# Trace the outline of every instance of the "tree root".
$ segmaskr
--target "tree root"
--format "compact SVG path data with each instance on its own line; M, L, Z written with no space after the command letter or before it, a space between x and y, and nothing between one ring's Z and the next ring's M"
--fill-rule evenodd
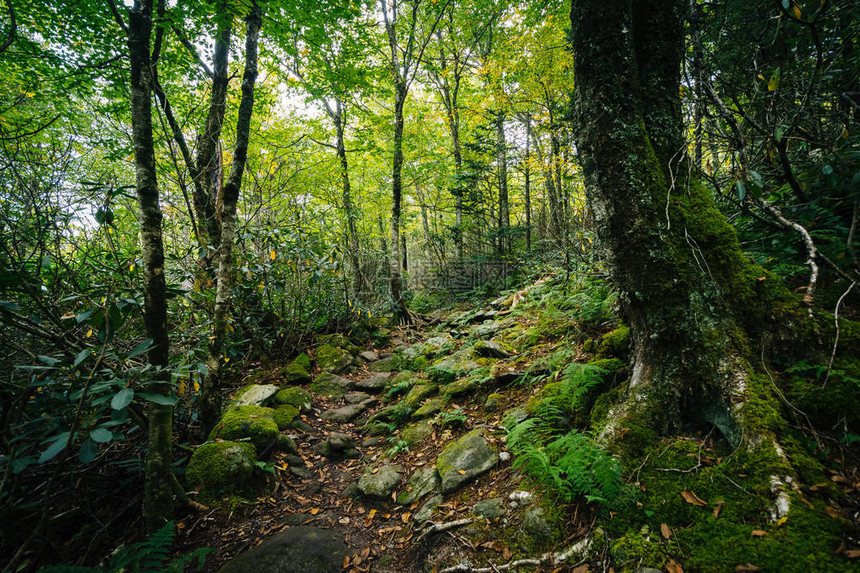
M416 540L416 542L432 534L448 531L452 529L473 523L477 519L473 518L464 518L456 521L440 523L435 523L420 534Z
M503 564L496 565L491 564L487 567L473 567L467 563L461 563L454 566L439 570L439 573L494 573L500 571L504 571L513 570L519 567L528 566L538 567L547 563L557 564L562 564L566 562L576 555L582 555L587 551L591 544L591 540L587 537L563 551L555 553L549 552L543 554L536 558L520 559ZM586 563L587 559L583 559L569 566L575 567Z

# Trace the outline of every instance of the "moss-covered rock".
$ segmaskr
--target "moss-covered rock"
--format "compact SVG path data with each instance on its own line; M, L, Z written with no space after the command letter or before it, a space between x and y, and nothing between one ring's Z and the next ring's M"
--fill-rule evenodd
M434 398L427 401L414 412L413 412L411 416L413 420L420 420L433 416L442 410L444 403L443 398Z
M310 386L310 390L316 395L339 399L348 391L351 384L351 380L341 377L329 372L325 372L318 375Z
M403 505L409 505L419 500L427 494L440 491L441 485L437 470L433 467L424 467L416 469L410 477L405 488L396 498L396 503Z
M477 358L509 358L513 352L513 350L503 343L496 341L486 341L482 340L475 343L471 349L471 354Z
M362 495L372 498L385 500L389 499L394 489L401 480L400 472L403 471L403 467L399 465L384 465L373 469L368 468L361 477L358 482L358 488Z
M471 394L478 389L479 385L474 379L466 378L446 385L441 387L440 394L444 399L449 400L453 398L466 395Z
M273 409L272 417L276 424L279 430L283 430L289 427L295 418L299 413L299 409L295 406L291 404L282 404Z
M287 573L339 573L342 569L343 562L349 551L342 535L331 529L324 529L308 526L294 526L274 535L255 548L240 554L221 568L218 573L244 573L251 572L264 573L268 572Z
M240 389L235 395L227 408L232 408L249 405L264 406L268 404L278 391L278 387L274 385L262 385L253 384Z
M438 387L436 384L418 384L412 387L407 394L403 397L399 403L400 406L407 409L411 412L413 412L419 408L424 400L436 394Z
M362 350L357 346L346 336L339 333L317 336L317 342L321 345L328 345L343 349L353 355L356 355Z
M447 493L455 490L469 481L488 471L494 467L498 461L498 455L488 445L483 434L483 430L479 428L471 431L459 439L447 445L437 457L436 467L440 475L443 493Z
M309 412L312 408L312 395L307 391L299 387L290 387L279 391L274 398L274 403L282 405L291 405L296 407L302 412Z
M311 374L310 376L311 362L307 354L302 353L281 370L281 375L285 382L289 384L303 384L311 382Z
M455 381L459 377L465 376L480 366L478 363L470 358L468 352L461 350L444 359L438 361L428 368L426 372L428 377L433 381L445 384Z
M202 497L207 499L223 495L252 495L257 485L254 475L256 456L256 449L251 443L226 441L205 443L194 452L187 466L185 476L187 489L200 489Z
M602 357L612 357L625 358L629 352L630 340L630 330L628 326L622 325L603 336L598 348L599 355Z
M317 347L316 356L317 364L322 371L337 374L344 372L354 363L354 356L347 350L327 344Z
M275 410L265 407L249 405L235 408L225 412L218 424L213 429L208 438L211 442L218 439L238 441L239 440L249 439L259 451L268 447L272 442L277 440L280 435L278 424L275 420Z
M404 441L411 447L416 445L432 435L434 430L432 423L426 419L410 425L404 428L400 432L400 438Z

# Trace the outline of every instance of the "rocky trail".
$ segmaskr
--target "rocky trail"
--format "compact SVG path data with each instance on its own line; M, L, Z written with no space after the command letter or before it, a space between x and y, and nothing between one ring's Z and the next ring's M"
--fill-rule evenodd
M253 373L237 391L221 425L209 439L222 455L229 440L258 441L258 455L252 471L221 472L219 480L198 479L197 491L212 509L179 522L178 549L182 554L200 546L217 549L206 565L208 571L381 571L489 571L510 569L511 564L554 565L551 571L580 560L585 546L575 544L588 530L591 517L587 509L566 517L569 536L562 548L547 545L554 532L534 494L521 486L521 478L505 448L504 416L525 416L519 403L530 397L515 382L523 373L511 348L491 338L513 323L504 321L503 300L489 307L459 315L431 332L413 327L394 330L390 345L383 349L359 348L343 335L328 336L308 357L307 353L277 371ZM259 420L291 416L278 435L259 440L263 432L254 427ZM262 491L255 504L243 501L228 490L248 496L249 487ZM193 458L188 470L191 483L200 472ZM224 463L243 466L234 459L221 459ZM265 485L260 485L261 468L266 473ZM527 553L530 563L516 561ZM210 470L214 466L210 460L202 465Z

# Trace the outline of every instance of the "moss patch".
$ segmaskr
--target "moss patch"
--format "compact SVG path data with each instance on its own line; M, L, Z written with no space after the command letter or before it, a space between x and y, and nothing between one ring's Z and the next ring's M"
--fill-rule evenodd
M226 440L240 440L249 439L259 451L269 446L280 435L278 425L275 419L275 411L270 407L250 406L241 406L226 412L207 438L211 441L220 438Z
M307 391L298 387L291 387L279 391L275 396L274 401L278 404L294 406L303 412L307 412L311 410L312 406L312 395Z
M212 499L219 496L235 494L253 496L258 484L254 478L256 455L256 448L251 443L226 441L227 442L207 443L202 445L193 453L186 470L186 484L189 489L198 489L203 499Z

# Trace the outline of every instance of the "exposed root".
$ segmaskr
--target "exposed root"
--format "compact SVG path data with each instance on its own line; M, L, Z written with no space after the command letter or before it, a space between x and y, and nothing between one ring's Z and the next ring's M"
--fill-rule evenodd
M440 523L435 523L420 534L416 540L416 542L432 534L443 532L470 524L477 520L474 518L464 518L456 521Z
M467 561L438 571L440 573L494 573L500 571L514 570L519 567L528 566L538 567L544 564L551 563L555 565L564 564L574 557L584 555L591 545L591 540L587 537L561 552L547 552L536 558L521 559L498 565L492 564L486 567L472 567ZM583 559L569 566L574 567L585 563L587 559Z

